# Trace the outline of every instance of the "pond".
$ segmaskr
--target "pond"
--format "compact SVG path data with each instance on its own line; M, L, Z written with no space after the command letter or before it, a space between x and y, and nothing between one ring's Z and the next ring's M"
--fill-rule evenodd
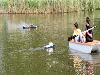
M100 54L93 54L95 55L86 54L75 52L76 53L71 53L68 48L68 44L67 37L71 35L73 32L73 24L77 21L79 24L81 29L84 30L85 19L88 15L89 16L94 25L98 26L94 29L94 39L99 40L100 40L100 35L99 31L100 25L100 14L99 16L100 11L96 11L92 13L87 13L82 12L76 13L77 12L72 13L62 14L48 14L44 15L22 14L1 14L0 17L0 75L44 75L81 75L85 74L90 75L99 75L100 73ZM42 48L51 41L55 44L55 48L52 53L48 52L46 49ZM23 26L28 26L32 24L39 26L35 29L23 29Z

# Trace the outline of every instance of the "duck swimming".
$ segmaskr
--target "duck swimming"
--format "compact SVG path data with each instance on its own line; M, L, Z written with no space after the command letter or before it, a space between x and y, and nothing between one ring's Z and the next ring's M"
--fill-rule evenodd
M50 55L53 53L55 46L52 42L49 42L48 44L44 46L44 50L45 48L46 50L49 54Z
M33 29L37 29L35 28L39 27L33 24L29 26L23 26L23 29L31 29L29 28Z
M46 49L50 48L54 48L56 46L51 42L49 42L47 46L46 44L44 47Z

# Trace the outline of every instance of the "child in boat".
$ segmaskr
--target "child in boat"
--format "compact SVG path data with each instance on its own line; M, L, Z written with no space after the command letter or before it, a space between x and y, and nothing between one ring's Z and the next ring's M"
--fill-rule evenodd
M86 39L86 42L93 42L93 32L94 31L91 30L87 31L85 35ZM86 17L86 26L85 24L86 30L87 30L91 28L90 21L89 17Z
M75 42L79 42L84 43L85 42L85 38L78 26L78 25L77 21L74 25L74 31L73 36L75 36L74 40Z

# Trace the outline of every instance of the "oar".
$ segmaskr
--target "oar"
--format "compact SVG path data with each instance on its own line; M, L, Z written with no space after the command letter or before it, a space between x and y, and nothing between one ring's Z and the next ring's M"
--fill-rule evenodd
M70 41L76 37L80 35L79 33L79 35L75 35L68 37L68 41ZM89 31L90 30L91 30L95 28L97 27L95 26L91 28L80 33L82 34Z
M82 32L82 33L87 32L90 30L94 29L95 28L97 27L95 26L91 28Z

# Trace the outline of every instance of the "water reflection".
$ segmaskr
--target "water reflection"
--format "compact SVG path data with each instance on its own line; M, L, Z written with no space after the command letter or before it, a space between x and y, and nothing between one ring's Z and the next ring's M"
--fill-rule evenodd
M100 55L100 54L96 53L97 54L86 54L79 52L78 52L74 50L69 50L70 55L69 53L69 55L72 57L69 59L73 59L73 65L75 69L76 75L95 75L95 68L96 64L99 64L100 62L100 57L99 59Z

